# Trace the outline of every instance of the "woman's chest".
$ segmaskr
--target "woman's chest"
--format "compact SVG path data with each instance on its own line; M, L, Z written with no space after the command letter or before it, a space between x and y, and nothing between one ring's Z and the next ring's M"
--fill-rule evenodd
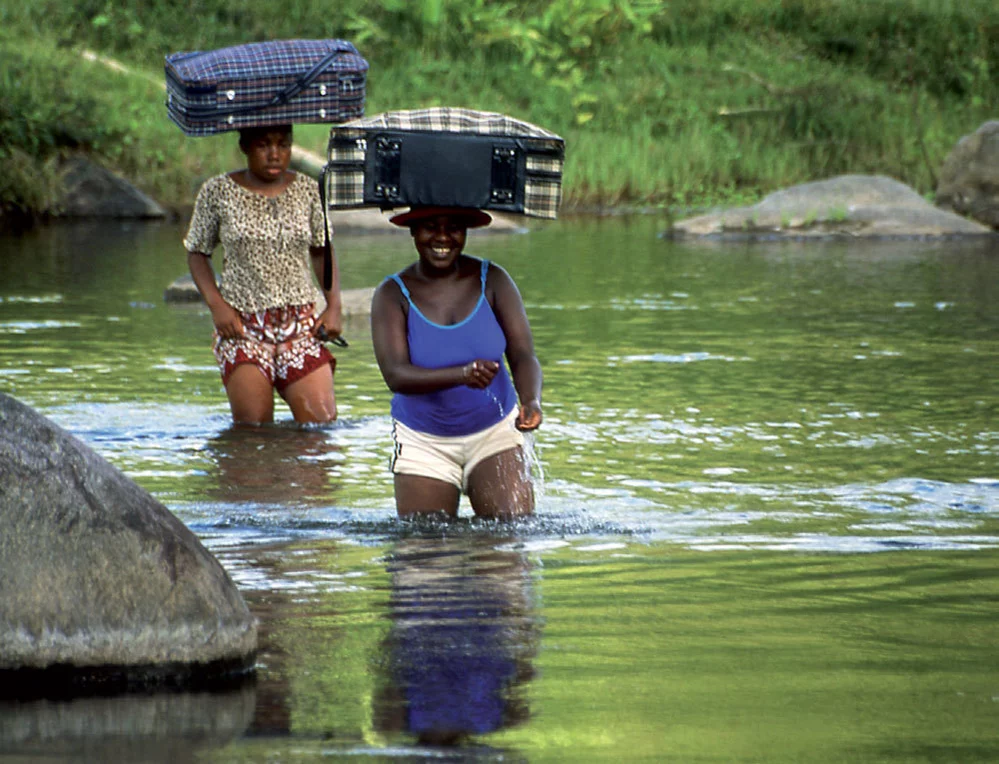
M449 279L441 279L403 278L409 290L409 300L427 321L445 327L457 325L467 321L479 310L481 303L488 302L488 298L483 280L479 274L470 271L457 278Z
M272 198L259 196L232 199L220 209L220 238L225 245L251 249L261 247L265 249L307 246L311 238L309 212L304 206L289 198Z

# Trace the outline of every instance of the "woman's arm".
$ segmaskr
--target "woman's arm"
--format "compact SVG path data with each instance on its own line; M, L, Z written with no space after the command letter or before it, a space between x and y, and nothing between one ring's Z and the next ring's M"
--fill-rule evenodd
M211 265L210 256L197 252L189 251L187 259L192 279L210 311L212 316L213 322L220 336L225 339L238 338L244 336L243 325L238 311L226 302L218 289L214 272Z
M331 288L323 291L326 302L326 307L319 317L316 323L315 332L319 332L320 328L324 328L327 335L331 339L340 336L343 328L342 305L338 264L335 250L331 243L332 267L332 277ZM324 246L310 247L313 270L320 285L323 285L324 267Z
M407 316L404 308L405 300L397 284L388 279L376 289L372 300L371 319L373 345L376 359L383 377L390 390L397 393L416 394L432 392L464 384L474 388L483 389L491 382L499 368L497 362L479 359L465 365L433 369L416 366L411 363L407 335Z
M543 418L541 404L543 377L541 366L534 349L533 335L520 293L515 283L505 270L491 263L487 280L487 289L491 290L493 298L492 303L494 312L507 340L506 356L521 405L516 425L520 430L535 430L541 423Z

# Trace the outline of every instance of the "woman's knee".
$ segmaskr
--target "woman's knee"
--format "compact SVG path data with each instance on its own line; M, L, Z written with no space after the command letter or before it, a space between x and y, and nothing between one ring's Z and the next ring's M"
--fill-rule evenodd
M325 423L336 421L337 411L332 371L328 364L314 370L304 377L288 385L280 393L291 409L294 417L298 422Z
M534 509L534 494L529 463L520 447L491 456L479 463L470 473L467 483L467 491L473 510L477 516L500 519L508 519L530 515Z

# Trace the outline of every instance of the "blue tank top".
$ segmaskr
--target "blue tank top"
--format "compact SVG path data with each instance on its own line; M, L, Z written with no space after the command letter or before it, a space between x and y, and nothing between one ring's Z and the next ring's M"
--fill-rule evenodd
M394 418L412 429L429 434L448 437L469 435L487 428L499 422L517 406L517 395L504 362L506 338L485 295L486 278L489 262L483 260L480 274L481 290L479 299L471 314L461 322L448 326L438 324L425 317L413 301L409 291L398 274L389 277L397 283L408 302L407 336L411 364L425 368L439 368L463 365L479 358L497 361L501 366L488 387L480 390L463 385L447 388L432 393L412 394L396 393L392 398L391 413Z

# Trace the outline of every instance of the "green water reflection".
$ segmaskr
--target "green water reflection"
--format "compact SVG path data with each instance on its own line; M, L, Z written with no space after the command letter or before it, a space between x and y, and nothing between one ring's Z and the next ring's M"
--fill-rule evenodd
M164 304L161 292L185 268L177 224L58 226L0 242L0 388L35 406L94 447L179 514L223 562L261 620L262 651L251 713L196 753L208 761L310 760L351 755L404 759L442 750L418 745L456 732L466 758L521 760L876 762L995 761L999 755L998 581L999 531L999 246L994 242L669 242L656 218L567 219L520 236L471 235L469 251L503 263L523 291L546 376L546 421L533 443L544 473L537 519L508 529L473 523L423 532L395 522L388 474L388 397L375 366L365 319L351 320L336 375L342 420L333 428L302 431L285 421L257 430L234 429L208 346L211 319L201 306ZM411 244L405 235L338 238L345 287L369 287L410 260Z
M261 553L283 569L270 575L300 582L292 592L258 591L250 596L256 607L281 615L268 621L262 685L277 673L287 685L284 731L297 737L296 752L305 757L405 747L411 738L401 734L426 708L421 703L446 686L454 703L436 716L471 724L495 721L497 732L479 740L478 754L535 760L800 761L990 761L996 756L997 668L996 573L983 568L981 554L892 552L875 555L701 554L654 545L580 543L530 552L530 545L480 535L441 541L408 540L377 550L325 543ZM213 760L265 761L285 745L251 735L215 753ZM425 670L409 676L409 707L403 701L398 678L417 659ZM480 705L473 709L463 690L476 686ZM492 664L475 663L483 646L491 647ZM414 622L400 626L402 607ZM460 613L468 603L479 607L475 614ZM449 653L451 664L435 662Z

